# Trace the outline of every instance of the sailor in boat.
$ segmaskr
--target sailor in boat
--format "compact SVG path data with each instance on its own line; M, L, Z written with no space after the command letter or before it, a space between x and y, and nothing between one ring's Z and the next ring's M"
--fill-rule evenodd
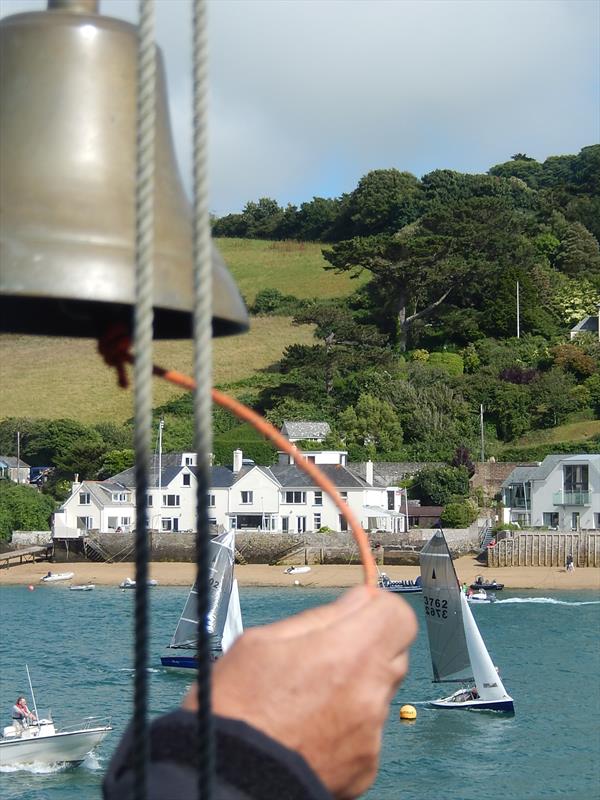
M12 719L14 728L19 736L29 725L29 723L37 721L35 714L28 709L26 698L23 696L19 696L16 701L12 709Z

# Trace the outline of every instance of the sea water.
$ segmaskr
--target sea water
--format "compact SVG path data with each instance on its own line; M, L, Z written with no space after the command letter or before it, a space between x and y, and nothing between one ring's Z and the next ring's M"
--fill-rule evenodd
M429 709L425 702L447 694L447 686L431 684L431 671L421 595L404 596L417 612L421 629L412 650L410 672L392 704L385 729L380 772L367 800L464 800L476 798L591 800L600 797L600 645L600 599L596 592L508 592L498 592L498 603L471 606L480 630L517 710L514 717L491 713ZM100 800L102 774L132 712L133 592L106 587L88 593L69 592L65 585L0 588L0 725L10 723L10 708L20 693L31 699L25 668L28 663L40 715L50 708L58 727L89 715L111 716L114 730L96 752L79 767L64 769L1 770L0 795L4 800ZM190 682L187 676L165 672L160 666L160 654L171 636L187 594L187 589L159 587L151 589L150 712L153 717L179 704ZM334 599L340 591L291 587L278 589L240 589L245 626L267 623ZM400 722L399 709L405 702L415 705L419 714L414 722Z

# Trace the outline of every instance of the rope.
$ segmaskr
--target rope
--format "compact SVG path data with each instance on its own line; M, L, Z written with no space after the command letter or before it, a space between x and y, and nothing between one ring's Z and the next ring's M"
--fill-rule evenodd
M199 620L206 620L210 610L209 582L210 576L208 502L210 483L209 455L212 451L212 407L210 389L212 385L212 285L211 236L208 203L207 153L207 101L208 87L206 9L206 0L194 0L193 7L193 262L194 290L194 417L195 447L197 454L197 518L196 531L197 607ZM204 800L211 800L213 796L214 770L214 738L211 709L210 652L210 637L205 623L198 626L197 647L198 673L198 796Z
M277 446L281 450L293 456L297 467L308 474L315 483L329 495L340 512L348 522L357 545L363 567L364 581L367 586L376 586L378 575L368 538L356 514L343 499L332 481L323 474L316 464L307 460L298 449L270 423L248 407L218 390L212 388L212 398L215 403L228 410L240 419L248 423ZM193 391L196 387L193 379L175 370L170 370L154 365L153 374L181 388ZM125 362L132 363L132 356L128 352L124 357ZM106 343L100 347L101 353L106 347ZM117 352L122 353L123 348L119 346ZM111 351L111 358L115 359L115 353Z
M139 0L139 15L137 71L135 219L135 291L134 334L134 412L136 511L135 557L136 562L135 615L134 743L134 800L144 800L147 796L147 769L149 754L147 711L148 684L147 673L149 631L147 601L148 560L147 517L148 470L151 451L152 396L153 273L154 240L155 92L156 57L154 38L154 0ZM123 380L122 369L118 380Z

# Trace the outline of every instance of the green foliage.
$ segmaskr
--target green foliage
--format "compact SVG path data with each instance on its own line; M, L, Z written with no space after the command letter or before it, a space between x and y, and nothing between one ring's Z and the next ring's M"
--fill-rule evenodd
M253 305L250 308L251 313L258 315L270 315L293 316L309 305L309 301L303 299L301 300L293 295L286 295L274 288L268 288L259 291L256 295Z
M437 367L452 376L458 376L463 374L464 370L464 365L462 357L458 353L446 352L434 352L429 355L428 366Z
M349 447L354 446L363 447L371 458L394 450L402 444L402 428L393 407L387 402L379 399L369 394L362 394L355 406L349 406L338 416L338 425L341 434L345 439Z
M585 382L585 385L589 393L590 400L590 404L594 411L596 417L600 419L600 374L596 373L588 378Z
M432 467L423 469L416 474L411 489L412 496L426 504L445 505L457 499L466 498L469 491L469 478L467 469L463 466L457 467Z
M443 510L440 520L445 527L462 529L467 528L474 522L477 517L477 509L474 504L468 501L454 501L448 503Z
M537 445L506 447L502 452L501 460L509 462L521 462L542 461L547 455L554 454L559 454L596 453L600 452L600 437L596 437L586 441L564 442L550 442Z
M34 488L27 485L18 485L8 480L0 480L0 539L8 539L14 530L49 530L51 514L56 510L56 504L52 497L40 493Z
M570 343L555 346L551 351L555 365L567 371L572 373L579 378L585 378L596 372L598 368L598 364L592 356L588 355L575 344Z
M277 453L275 447L263 438L252 426L245 424L240 424L226 432L214 437L213 443L214 465L231 465L234 449L241 449L244 456L254 460L256 464L268 465L277 462Z
M135 457L134 450L127 449L121 450L112 450L105 453L102 463L99 469L97 477L101 480L108 478L124 471L134 465Z

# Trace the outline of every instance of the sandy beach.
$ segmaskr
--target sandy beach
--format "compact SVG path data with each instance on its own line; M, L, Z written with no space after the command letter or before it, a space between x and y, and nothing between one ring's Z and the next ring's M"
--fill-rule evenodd
M464 556L454 562L460 581L472 582L477 575L503 583L507 589L588 590L600 591L600 568L577 568L569 574L564 568L529 567L490 569L482 566L471 556ZM284 573L285 566L251 565L236 565L236 576L241 586L290 586L299 585L305 587L350 587L361 583L363 579L362 567L354 565L314 565L308 573L292 575ZM104 586L116 586L127 577L134 578L134 564L130 562L111 564L84 562L57 564L36 562L0 569L0 585L39 585L40 579L49 569L56 572L74 571L73 584L91 583ZM156 562L150 565L150 576L158 581L160 586L189 586L193 581L196 567L190 563ZM414 579L418 574L418 568L407 566L385 566L385 572L393 579Z

